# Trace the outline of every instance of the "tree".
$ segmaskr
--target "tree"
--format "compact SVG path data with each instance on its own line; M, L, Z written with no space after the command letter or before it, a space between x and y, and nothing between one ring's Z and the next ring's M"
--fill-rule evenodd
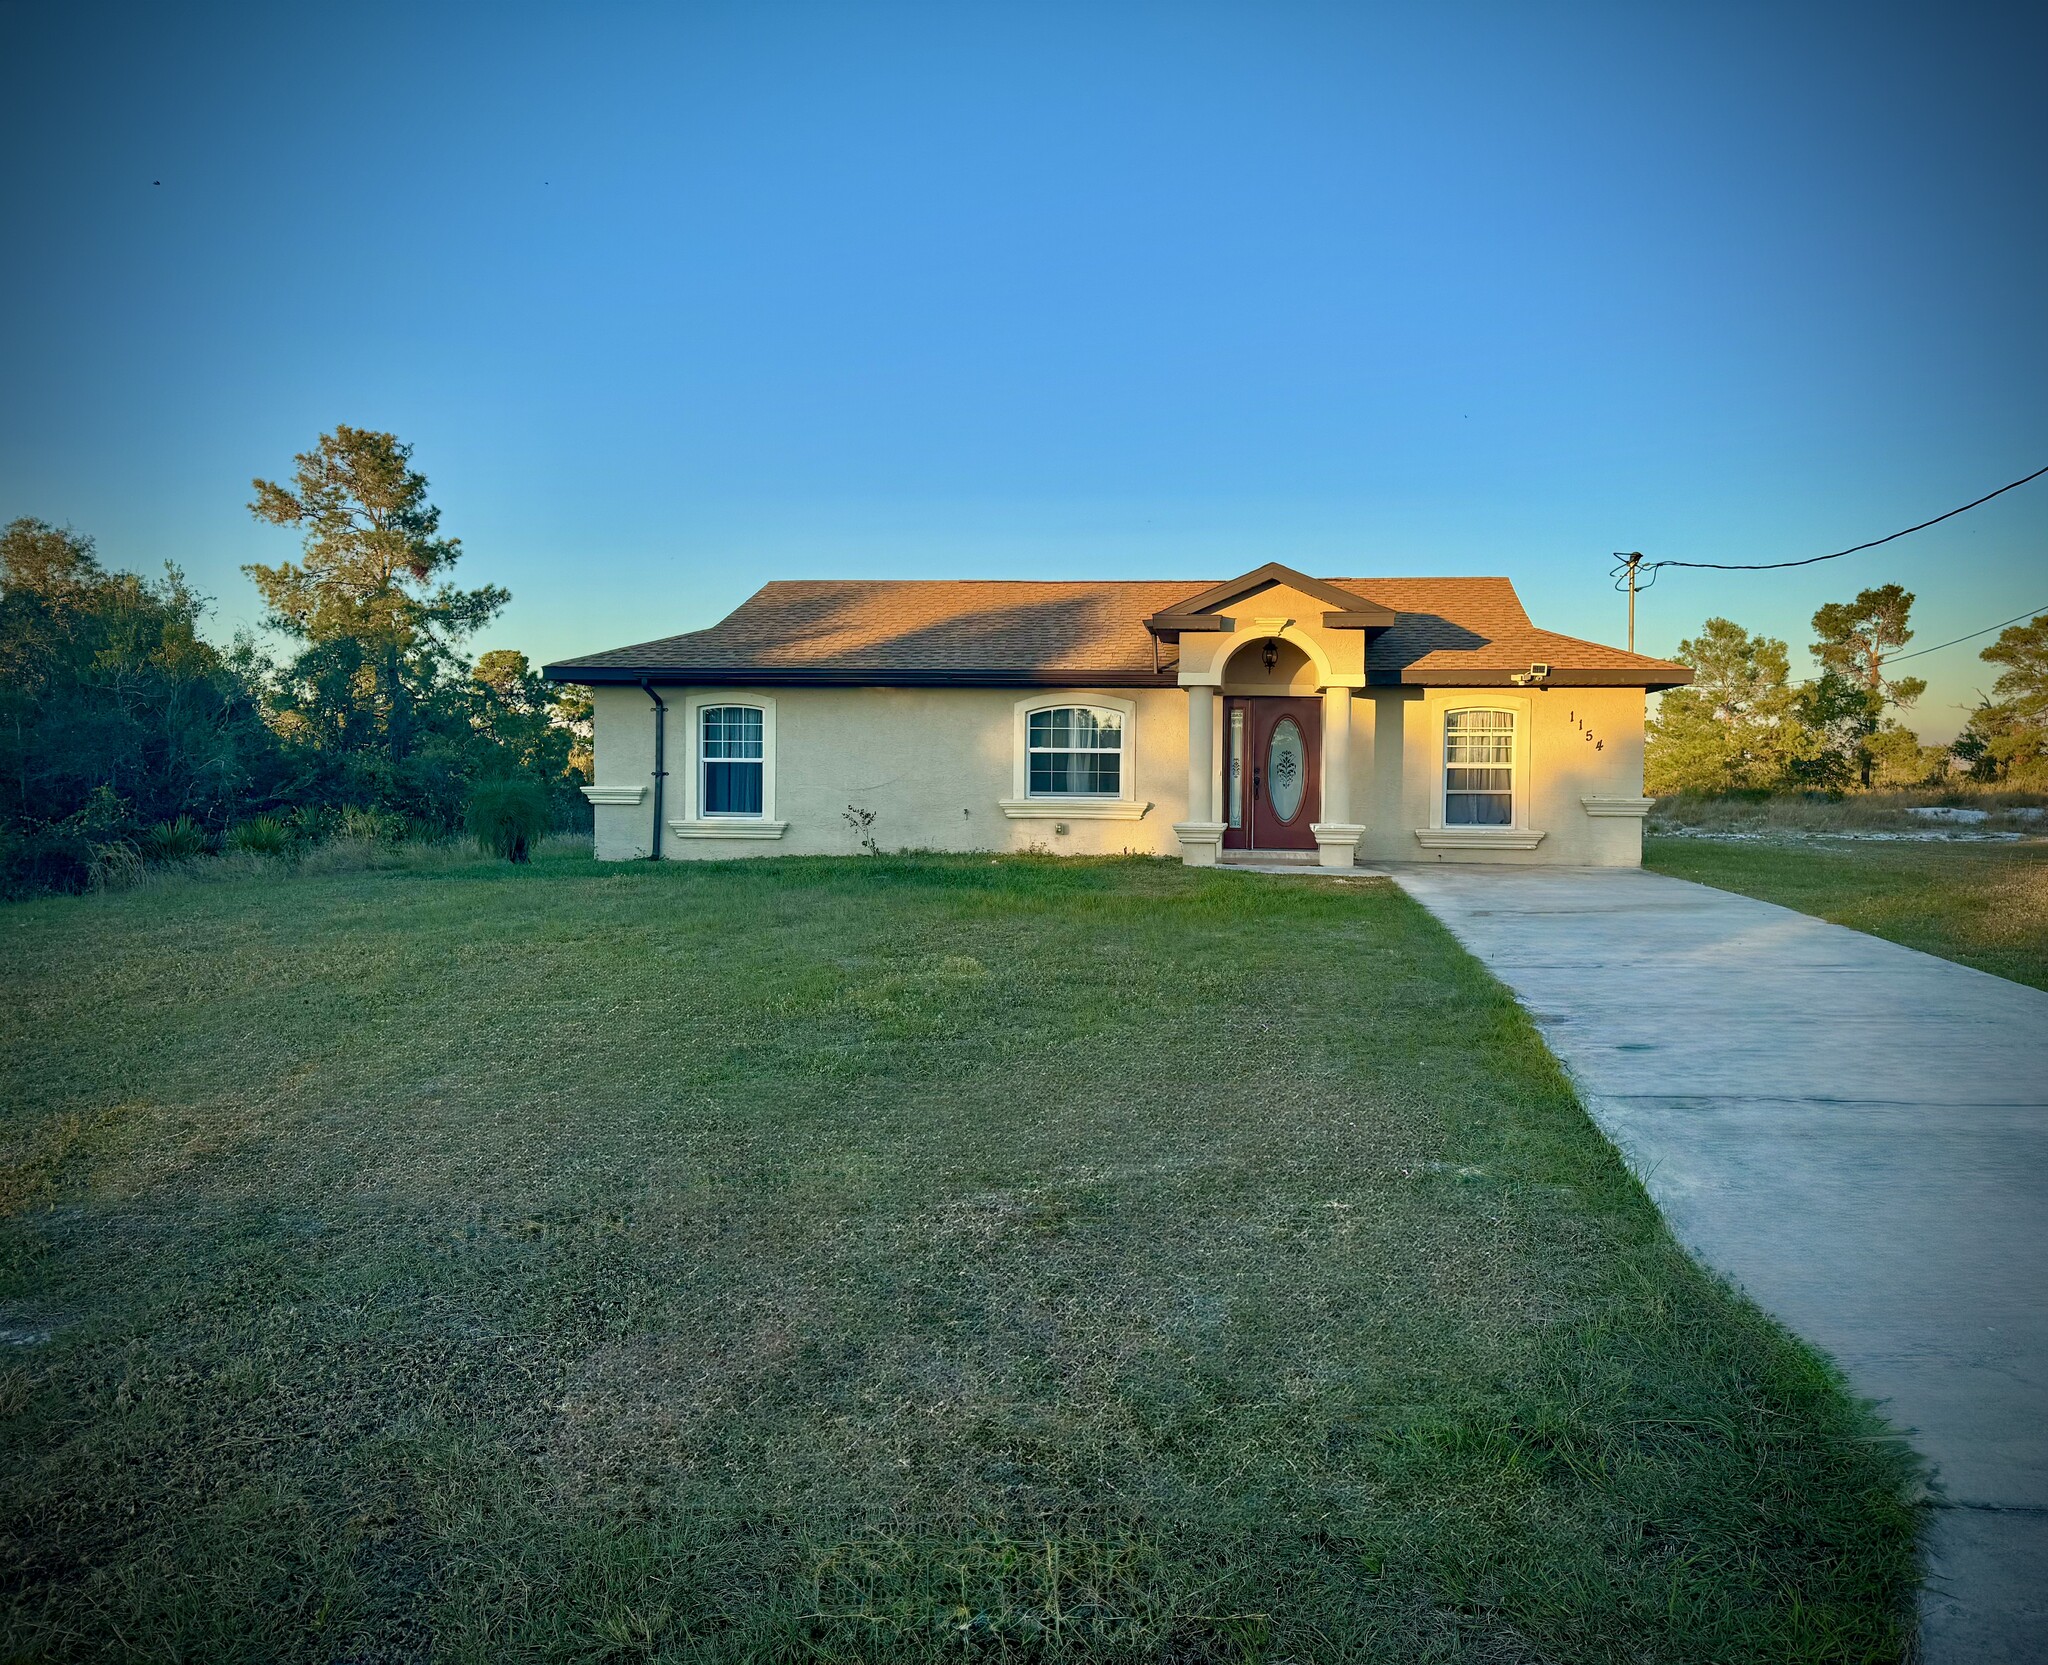
M1968 761L1973 778L2027 785L2048 784L2048 614L2042 614L2021 625L2008 626L1992 644L1981 650L1980 659L2005 667L1993 685L1992 697L1980 700L1954 750Z
M251 512L263 521L303 530L303 561L246 568L268 605L270 626L306 644L286 671L279 715L287 732L319 748L355 754L380 796L418 797L436 771L430 758L405 778L435 714L427 710L460 664L455 649L503 608L510 595L495 586L460 591L445 579L461 556L459 540L440 536L440 510L429 501L427 477L411 467L412 450L393 435L341 425L297 458L292 488L257 479Z
M1813 736L1801 721L1797 692L1789 685L1789 650L1783 641L1756 635L1723 618L1709 618L1697 638L1680 642L1675 657L1696 671L1693 684L1664 693L1648 731L1646 789L1659 794L1683 791L1713 793L1745 788L1773 788L1788 781L1816 749Z
M470 708L473 731L493 752L490 773L522 772L544 787L555 804L573 808L578 802L575 789L589 780L587 745L588 695L582 690L561 690L531 671L526 655L516 650L496 649L481 655L471 673Z
M1795 719L1808 735L1804 754L1789 767L1785 783L1837 793L1858 780L1867 787L1874 762L1870 741L1879 729L1882 697L1832 667L1795 691Z
M1895 582L1861 591L1852 602L1824 604L1813 616L1812 625L1819 639L1809 649L1825 674L1832 673L1872 695L1869 733L1875 733L1887 704L1905 710L1925 692L1925 680L1916 677L1890 678L1883 673L1887 657L1912 639L1910 612L1916 597ZM1870 785L1875 758L1867 745L1859 741L1854 759L1862 785Z
M218 830L249 805L274 803L288 768L260 710L257 683L261 668L245 649L223 655L197 633L207 605L174 567L156 582L102 567L90 538L31 519L19 519L0 532L0 830L0 877L10 889L80 884L98 848L136 838L153 825L187 816L204 829Z
M93 538L25 516L10 523L0 534L0 588L18 595L33 595L52 605L73 602L105 579Z
M1948 747L1922 744L1916 732L1893 719L1883 719L1867 742L1874 764L1874 784L1889 787L1916 787L1938 784L1946 772Z

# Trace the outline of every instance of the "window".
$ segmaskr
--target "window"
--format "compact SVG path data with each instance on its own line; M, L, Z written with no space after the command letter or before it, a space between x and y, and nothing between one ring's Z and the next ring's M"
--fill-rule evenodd
M1117 798L1122 792L1124 717L1117 711L1093 707L1065 706L1030 711L1027 721L1027 792L1029 796L1080 796Z
M700 710L700 814L705 817L761 817L764 813L764 717L760 707L734 705L706 705Z
M1470 709L1445 713L1445 772L1444 825L1449 826L1504 827L1514 826L1513 803L1515 731L1515 713L1506 710Z

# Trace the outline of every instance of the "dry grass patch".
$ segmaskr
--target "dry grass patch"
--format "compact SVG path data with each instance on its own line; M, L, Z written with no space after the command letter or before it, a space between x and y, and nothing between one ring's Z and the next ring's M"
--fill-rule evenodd
M1712 796L1681 794L1658 799L1645 825L1651 835L1729 835L1789 839L1877 833L2036 836L2048 831L2041 818L2048 794L1959 786L1860 792L1834 797L1819 793L1736 794ZM1983 812L1984 820L1952 824L1911 812L1930 808Z

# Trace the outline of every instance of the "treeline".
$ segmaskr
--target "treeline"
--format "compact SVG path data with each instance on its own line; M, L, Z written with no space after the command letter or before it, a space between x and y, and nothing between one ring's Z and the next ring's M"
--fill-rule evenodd
M341 833L368 837L445 836L459 829L480 793L567 827L585 813L577 788L589 778L587 695L545 684L517 651L496 650L470 662L461 647L510 600L499 587L459 590L448 581L461 545L442 534L426 481L395 436L340 426L299 457L289 485L256 480L252 513L301 535L299 560L247 569L267 604L267 622L291 647L274 659L246 638L218 647L200 633L206 605L174 567L156 580L104 567L89 536L24 517L0 530L0 882L7 893L81 888L110 868L229 847L279 851Z
M1926 688L1922 678L1891 676L1890 665L1914 635L1909 621L1915 596L1893 583L1823 607L1813 617L1816 677L1794 684L1785 641L1752 634L1726 618L1709 618L1698 637L1681 642L1675 657L1695 670L1693 685L1664 693L1647 732L1645 789L1655 795L1760 790L1840 791L1857 787L1934 785L1957 773L1978 783L2025 787L2048 786L2048 613L2007 629L1979 656L2004 668L1953 747L1925 746L1895 713L1910 708Z

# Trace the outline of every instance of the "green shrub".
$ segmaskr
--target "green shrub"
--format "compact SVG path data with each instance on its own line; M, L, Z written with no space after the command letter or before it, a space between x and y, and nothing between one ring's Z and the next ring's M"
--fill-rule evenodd
M333 821L333 836L340 839L370 842L402 842L406 835L407 825L401 817L375 808L349 805L341 810Z
M293 833L284 821L275 816L266 814L254 817L236 826L230 834L230 843L238 850L261 855L282 855L290 850L294 842Z
M143 856L136 844L127 839L93 845L87 886L94 891L112 891L129 889L141 882L144 871Z
M286 824L295 841L311 846L320 843L331 835L336 819L335 813L327 807L302 803L293 807L285 818Z
M181 815L175 819L160 822L148 830L142 841L142 852L152 862L169 862L192 859L206 853L210 841L204 829L190 815Z
M513 778L482 781L471 789L466 814L467 829L485 851L515 862L526 862L532 848L543 840L550 824L551 809L545 788L529 780Z

